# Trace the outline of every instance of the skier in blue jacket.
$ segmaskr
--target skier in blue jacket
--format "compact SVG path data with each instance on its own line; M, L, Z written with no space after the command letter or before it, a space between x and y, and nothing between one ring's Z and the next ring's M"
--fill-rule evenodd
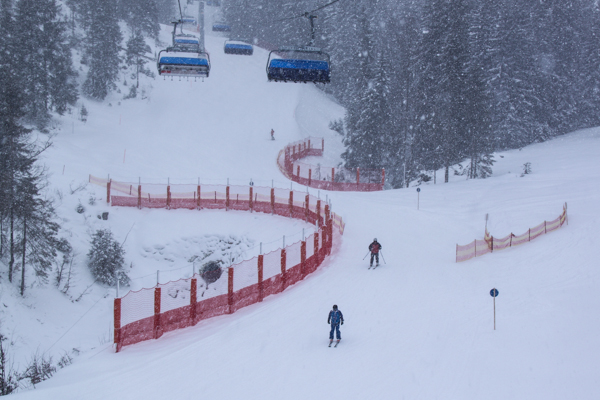
M334 336L334 331L336 331L337 340L338 342L341 340L340 327L339 329L340 324L343 325L344 321L342 312L338 309L337 305L333 305L333 310L330 311L328 318L328 322L331 326L330 337L330 345L333 340Z

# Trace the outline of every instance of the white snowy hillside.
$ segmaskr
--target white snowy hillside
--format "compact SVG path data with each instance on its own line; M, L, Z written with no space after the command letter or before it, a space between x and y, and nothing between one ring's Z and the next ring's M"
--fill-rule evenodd
M336 166L343 148L340 135L328 129L329 122L343 117L343 109L311 85L268 83L265 70L268 52L255 46L253 56L225 55L222 48L226 37L216 33L205 38L212 65L210 76L203 81L143 79L145 98L124 100L116 94L102 104L83 101L90 114L86 124L68 115L43 160L51 173L50 184L61 200L57 209L77 253L76 277L66 296L53 288L31 285L24 300L18 296L16 287L2 286L0 314L3 332L13 332L11 350L21 367L35 351L58 358L66 352L74 362L34 388L11 395L16 399L328 399L596 399L600 366L599 272L600 182L600 128L575 132L545 143L497 154L493 177L479 181L452 176L450 182L422 185L418 199L415 187L371 193L327 192L335 210L347 222L341 243L318 271L281 293L230 315L213 318L152 340L129 346L116 353L111 343L114 289L94 283L85 263L92 232L107 227L124 246L133 290L156 285L156 270L165 281L191 276L194 256L210 250L224 257L252 257L260 243L277 248L283 235L292 240L311 225L265 214L228 211L157 210L109 207L103 190L87 183L89 174L130 182L165 183L230 183L291 187L275 165L278 152L288 143L309 136L325 137L324 165ZM488 230L496 237L522 233L561 214L565 201L568 206L568 225L528 243L456 264L455 247L483 237L486 213ZM329 348L327 315L335 303L344 314L339 347ZM383 247L380 267L368 271L367 246L376 237ZM492 288L497 288L495 331ZM161 41L169 41L170 28L163 27ZM235 245L223 249L219 243L229 238ZM531 174L522 175L524 163L531 163ZM207 27L214 18L207 7ZM108 210L108 221L96 218ZM275 129L275 141L270 140L270 129Z

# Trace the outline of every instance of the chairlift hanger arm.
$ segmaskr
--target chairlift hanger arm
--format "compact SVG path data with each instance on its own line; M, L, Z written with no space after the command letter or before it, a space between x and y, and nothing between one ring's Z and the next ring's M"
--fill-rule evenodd
M305 12L301 14L291 17L275 20L272 22L279 22L284 21L291 20L304 17L311 18L317 18L311 14L322 9L330 6L336 3L341 0L335 0L322 6L316 8L310 11Z

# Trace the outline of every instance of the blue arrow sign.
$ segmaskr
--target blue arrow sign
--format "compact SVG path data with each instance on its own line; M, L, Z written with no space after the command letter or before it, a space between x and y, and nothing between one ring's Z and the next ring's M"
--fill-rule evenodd
M490 290L490 295L493 297L497 297L499 293L497 289L493 288L494 289Z

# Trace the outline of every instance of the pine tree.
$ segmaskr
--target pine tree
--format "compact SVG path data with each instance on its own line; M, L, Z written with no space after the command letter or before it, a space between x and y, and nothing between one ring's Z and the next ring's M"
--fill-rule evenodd
M146 62L144 55L151 52L151 48L146 43L144 38L141 34L141 32L137 32L127 41L126 54L126 62L128 66L134 67L136 78L136 88L139 87L139 74L141 73L145 75L153 77L154 75L151 71L145 68Z
M117 279L121 285L129 285L129 279L124 269L124 256L125 252L121 245L114 238L110 230L98 230L93 236L90 250L88 253L88 265L93 275L99 283L111 285L116 285Z
M23 77L22 82L26 105L26 118L42 128L47 124L50 118L50 111L55 111L61 114L65 112L68 106L74 104L77 99L77 91L74 79L76 75L72 66L71 52L67 42L66 31L66 25L61 19L58 5L55 0L18 0L16 8L15 35L16 45L18 49L16 53L19 65L18 71Z
M116 0L106 0L102 1L86 0L86 10L85 14L89 20L86 42L86 51L90 67L82 89L84 94L94 99L102 100L116 87L115 82L118 78L120 59L119 53L122 38L118 23Z

